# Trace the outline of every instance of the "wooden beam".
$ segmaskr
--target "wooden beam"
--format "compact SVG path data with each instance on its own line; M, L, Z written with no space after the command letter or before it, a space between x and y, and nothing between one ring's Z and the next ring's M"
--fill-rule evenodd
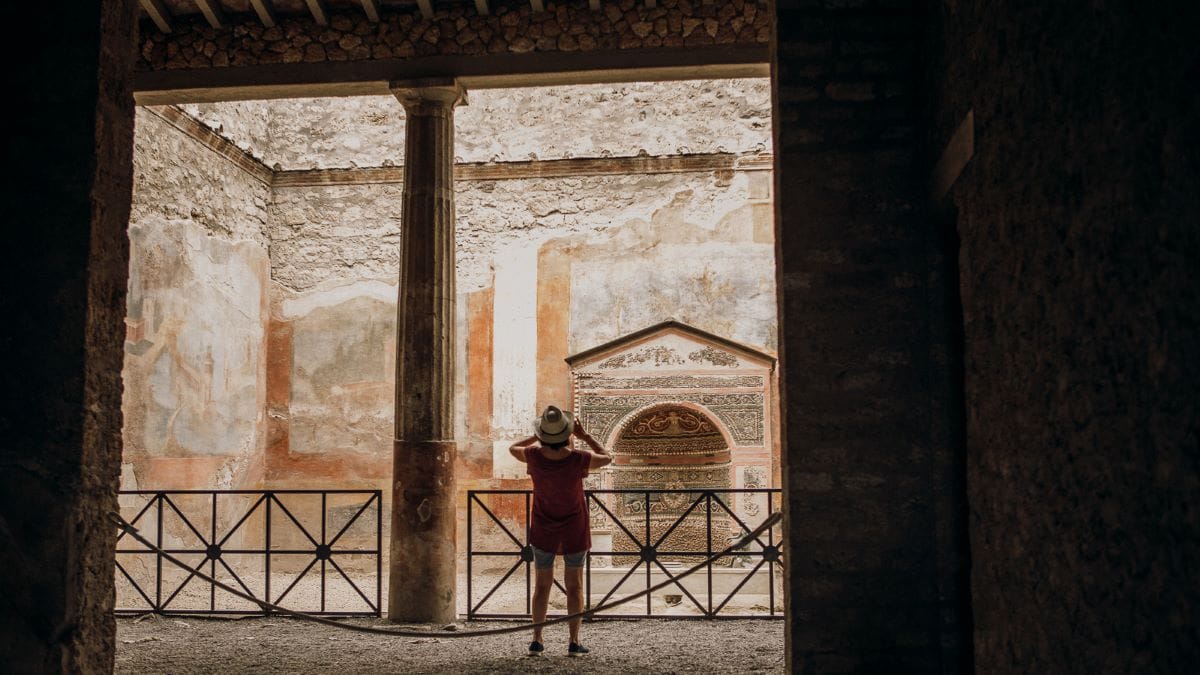
M173 29L171 21L172 17L168 9L163 5L162 0L140 0L140 4L162 33L171 33Z
M219 2L215 0L195 0L196 4L211 27L219 29L222 25L224 18Z
M360 0L364 11L371 22L378 23L380 20L378 0Z
M479 14L485 16L490 14L490 9L488 4L488 0L475 0L475 6Z
M266 28L274 27L277 23L273 7L270 0L249 0L251 5L262 23Z
M534 12L545 12L544 4L543 0L530 0L531 7Z
M313 17L318 24L323 25L328 25L328 13L323 0L305 0L306 3Z
M600 0L588 0L589 4L590 11L599 11L601 8L601 4Z
M428 19L432 19L433 15L432 0L416 0L423 18Z
M543 54L490 54L486 56L448 55L356 61L289 64L265 64L235 68L186 69L139 71L132 76L136 102L140 105L315 97L390 95L389 81L441 77L452 71L468 90L477 89L702 79L755 78L770 77L770 48L766 43L702 46L681 50L648 50L584 51Z

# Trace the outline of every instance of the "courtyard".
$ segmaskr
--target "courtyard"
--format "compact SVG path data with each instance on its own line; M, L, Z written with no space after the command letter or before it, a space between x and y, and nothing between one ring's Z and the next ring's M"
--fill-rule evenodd
M785 673L783 622L754 620L708 621L654 620L593 622L584 624L582 636L591 653L581 658L566 657L566 629L562 625L546 629L547 653L535 658L525 655L528 636L524 633L478 638L451 639L449 631L432 630L429 638L390 637L359 633L278 617L230 620L151 616L118 619L116 673L129 673L376 673L598 673L627 672L722 673ZM494 622L467 622L455 624L462 631L512 625ZM348 619L362 625L399 626L375 619Z

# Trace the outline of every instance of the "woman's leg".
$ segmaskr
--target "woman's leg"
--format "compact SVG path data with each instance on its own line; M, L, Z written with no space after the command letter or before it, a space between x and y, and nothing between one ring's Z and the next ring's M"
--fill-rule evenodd
M567 594L567 608L569 614L575 614L583 610L583 574L584 568L580 566L566 566L565 571L565 586ZM579 644L579 635L582 619L578 618L569 621L570 642Z
M535 582L532 600L532 618L535 623L539 623L545 620L547 613L549 596L553 585L553 558L551 554L551 566L546 568L535 567ZM542 642L542 630L540 626L533 629L533 641Z

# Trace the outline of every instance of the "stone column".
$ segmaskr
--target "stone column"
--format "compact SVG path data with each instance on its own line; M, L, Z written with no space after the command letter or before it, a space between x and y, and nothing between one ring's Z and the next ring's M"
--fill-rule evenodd
M397 332L395 422L391 523L389 620L405 622L449 623L456 620L456 500L454 422L455 302L455 224L453 175L454 153L453 117L454 107L465 101L465 91L453 80L392 83L392 90L407 112Z

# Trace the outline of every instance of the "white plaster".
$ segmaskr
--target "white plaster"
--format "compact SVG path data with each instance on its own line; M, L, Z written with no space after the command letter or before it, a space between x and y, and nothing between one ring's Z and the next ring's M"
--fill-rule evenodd
M658 246L639 255L621 255L619 250L591 264L572 265L571 293L570 352L576 353L671 318L728 339L769 350L775 347L776 303L774 289L774 249L772 245L725 242L712 242L700 244Z
M510 456L506 449L512 442L529 435L537 401L536 382L537 340L536 312L537 308L537 248L517 243L496 252L495 260L493 387L493 427L496 438L493 449L494 474L499 477L511 477L512 464L516 464L524 475L523 466Z
M367 280L322 288L312 291L291 295L283 300L280 305L283 318L294 318L306 315L319 308L333 307L355 298L369 298L393 304L397 301L397 285L374 280Z
M710 189L704 192L689 192L678 211L678 215L683 221L695 225L691 228L677 228L685 231L688 236L687 241L704 241L713 237L715 232L729 212L731 204L740 206L750 199L750 172L741 172L734 175L723 189ZM750 219L743 219L749 234ZM749 236L739 233L744 239L749 240Z
M493 476L497 478L523 478L527 476L526 466L515 458L508 450L513 442L506 440L498 440L493 442Z
M139 489L138 481L134 469L134 464L131 462L123 462L121 466L120 485L119 490L123 492L128 491L135 491ZM138 497L134 495L119 495L118 501L121 508L126 509L133 508L138 505L139 501Z
M229 490L239 486L244 476L249 460L246 456L240 457L232 457L226 460L218 469L214 479L214 489Z
M395 298L379 299L366 294L359 294L339 303L317 307L292 319L292 362L289 440L292 453L367 453L381 458L389 455L394 432Z
M124 372L125 382L126 443L133 456L139 453L170 455L174 453L248 455L259 449L258 421L266 387L259 374L266 357L262 348L266 279L269 273L265 249L257 241L214 236L205 224L186 220L170 220L152 216L130 226L131 262L130 306L146 329L137 351L127 357Z

